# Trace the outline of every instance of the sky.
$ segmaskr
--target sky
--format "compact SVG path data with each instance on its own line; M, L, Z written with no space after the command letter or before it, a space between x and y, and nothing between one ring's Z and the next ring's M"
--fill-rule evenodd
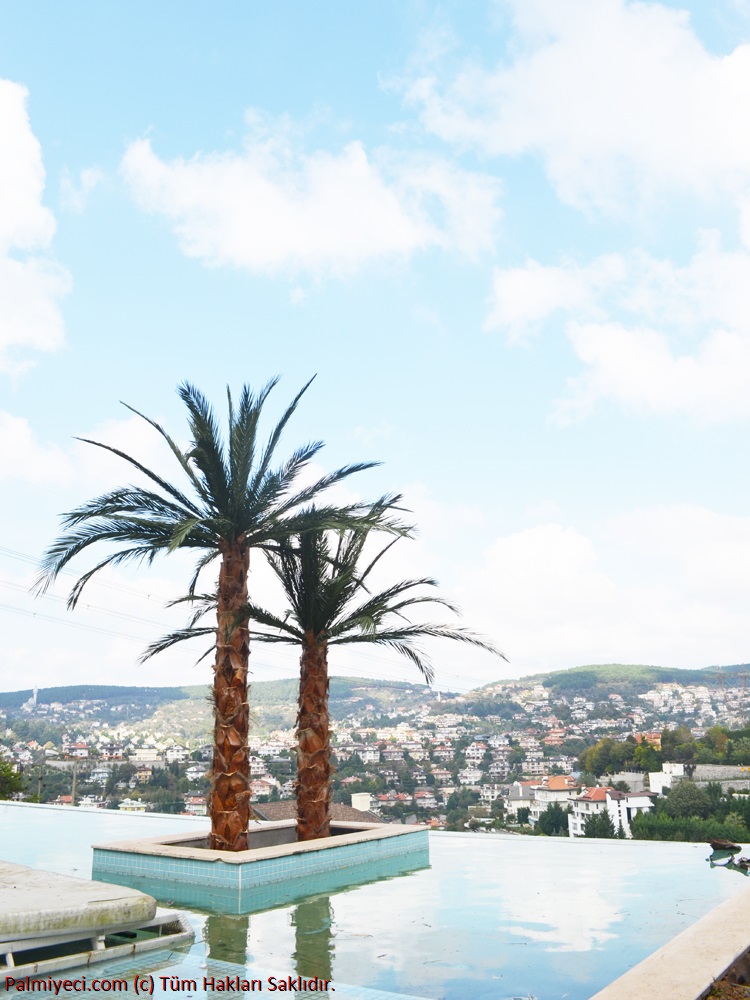
M400 493L419 534L396 545L382 564L383 580L432 575L469 626L494 640L509 662L446 642L430 647L439 687L451 690L589 663L642 663L693 668L750 661L750 462L750 3L740 0L653 3L624 0L369 0L205 5L191 0L128 3L0 2L0 690L78 683L197 684L210 680L210 662L189 646L140 664L144 646L183 619L164 605L184 592L192 564L179 553L146 567L102 573L73 612L66 609L67 591L98 555L83 552L43 598L29 595L42 553L60 532L60 515L106 489L133 481L129 468L76 437L111 443L176 479L180 472L151 427L120 402L160 421L185 448L189 437L177 385L191 381L225 414L226 392L281 376L267 404L268 428L307 379L316 375L282 441L280 456L311 439L326 441L313 474L363 460L383 463L339 488L340 501ZM376 650L331 655L331 672L418 681L411 664ZM295 675L296 651L255 647L250 658L253 681ZM273 605L271 573L254 555L250 594Z

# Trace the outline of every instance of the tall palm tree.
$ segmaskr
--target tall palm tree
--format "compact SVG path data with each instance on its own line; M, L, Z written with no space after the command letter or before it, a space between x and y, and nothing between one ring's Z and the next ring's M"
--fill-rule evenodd
M445 638L467 643L505 658L491 642L464 628L440 624L412 623L405 616L406 610L425 603L442 605L455 612L455 607L439 596L422 590L437 587L436 581L427 577L399 582L378 593L369 593L367 578L397 538L380 550L364 567L360 568L361 556L371 530L366 524L336 533L320 529L285 539L267 556L290 606L283 616L250 602L238 612L241 619L260 627L250 631L253 640L268 643L291 643L301 647L298 725L297 776L298 841L330 836L332 775L328 699L329 690L328 647L337 644L370 643L389 647L409 658L429 684L433 678L433 669L417 642L426 638ZM164 637L148 649L151 654L182 640L210 630L196 627L201 617L215 606L215 595L202 596L188 628Z
M177 390L187 410L192 443L184 453L159 424L128 406L154 428L167 443L187 483L177 487L124 451L97 441L80 439L122 458L150 481L148 487L126 486L103 494L62 516L65 533L52 544L44 556L37 591L44 591L73 558L93 544L114 542L116 549L76 580L67 603L73 609L89 579L105 567L134 561L151 563L157 554L192 548L201 551L188 591L194 594L200 573L214 560L220 559L215 605L216 615L213 695L214 717L214 747L211 802L211 848L235 851L246 849L249 813L248 700L247 678L249 645L248 623L237 615L248 603L249 550L268 550L293 534L352 525L376 516L381 527L398 532L403 529L388 515L393 501L387 497L377 505L310 506L328 487L376 463L348 465L303 488L297 482L323 442L312 442L294 451L290 458L277 467L271 467L280 437L310 382L297 394L263 446L257 432L264 403L278 380L274 378L257 395L244 385L236 408L229 393L226 443L209 403L195 387L185 382Z

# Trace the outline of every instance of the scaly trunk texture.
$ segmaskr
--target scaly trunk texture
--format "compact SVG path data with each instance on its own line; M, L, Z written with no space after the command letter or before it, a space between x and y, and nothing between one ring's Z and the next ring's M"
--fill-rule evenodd
M315 636L308 630L300 661L301 672L298 721L297 798L297 840L301 841L330 836L331 800L331 760L328 706L329 683L327 665L327 641L316 643Z
M222 560L218 586L217 641L213 691L214 713L214 749L212 773L210 848L216 850L241 851L248 848L247 834L250 806L248 741L249 718L247 680L249 649L247 625L233 626L238 611L247 601L247 584L249 564L249 549L241 539L221 544Z

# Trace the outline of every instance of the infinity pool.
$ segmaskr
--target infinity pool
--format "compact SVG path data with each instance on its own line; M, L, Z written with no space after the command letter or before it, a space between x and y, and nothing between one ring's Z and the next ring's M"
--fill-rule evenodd
M585 1000L729 896L750 889L745 879L729 872L708 869L706 846L674 843L576 840L468 834L430 834L431 868L331 894L315 896L249 916L231 917L192 913L198 941L176 974L184 977L187 970L244 966L331 980L335 983L436 1000L491 1000L534 997L538 1000ZM91 867L91 842L185 831L187 823L206 824L170 816L144 816L0 803L0 859L88 878ZM355 996L341 986L331 997Z

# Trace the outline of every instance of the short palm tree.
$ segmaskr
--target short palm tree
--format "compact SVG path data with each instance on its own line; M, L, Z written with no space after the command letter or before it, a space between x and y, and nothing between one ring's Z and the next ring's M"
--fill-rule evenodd
M505 658L491 642L466 629L442 624L411 623L404 615L408 609L424 603L439 604L456 611L448 601L423 589L436 587L435 579L425 578L401 581L377 593L370 593L366 581L382 557L398 539L393 540L365 565L360 567L362 552L371 530L367 525L335 533L319 529L283 540L268 557L290 606L283 616L249 602L238 614L258 627L249 631L253 639L265 643L288 643L301 646L298 723L297 774L298 841L330 836L332 775L328 699L329 690L328 657L329 645L367 643L391 647L411 660L428 683L434 678L431 663L417 644L419 640L438 637L464 642ZM210 632L196 626L201 617L215 606L215 596L209 594L201 598L188 628L164 637L148 650L154 653L183 639Z
M258 426L264 404L277 379L272 380L256 395L245 385L235 409L230 393L226 444L209 403L195 387L186 383L177 390L187 409L192 443L184 453L158 423L128 407L148 422L168 444L186 482L178 488L128 454L100 442L81 439L118 456L145 476L153 487L128 486L105 493L63 516L64 534L51 545L44 556L38 590L43 591L75 556L95 543L111 543L117 548L79 578L69 595L68 606L74 608L87 581L105 567L134 561L151 563L157 554L192 548L201 552L188 592L193 594L200 574L215 558L220 560L215 606L217 618L213 691L214 721L214 752L210 811L212 824L210 847L234 851L246 849L249 813L248 684L249 629L237 613L247 605L250 549L268 550L293 534L355 525L363 518L377 516L381 527L395 531L404 530L386 516L392 505L388 498L375 506L310 506L328 487L375 463L348 465L303 488L297 484L300 476L323 445L315 441L296 450L281 466L271 467L280 438L309 381L289 405L264 446L258 439Z

